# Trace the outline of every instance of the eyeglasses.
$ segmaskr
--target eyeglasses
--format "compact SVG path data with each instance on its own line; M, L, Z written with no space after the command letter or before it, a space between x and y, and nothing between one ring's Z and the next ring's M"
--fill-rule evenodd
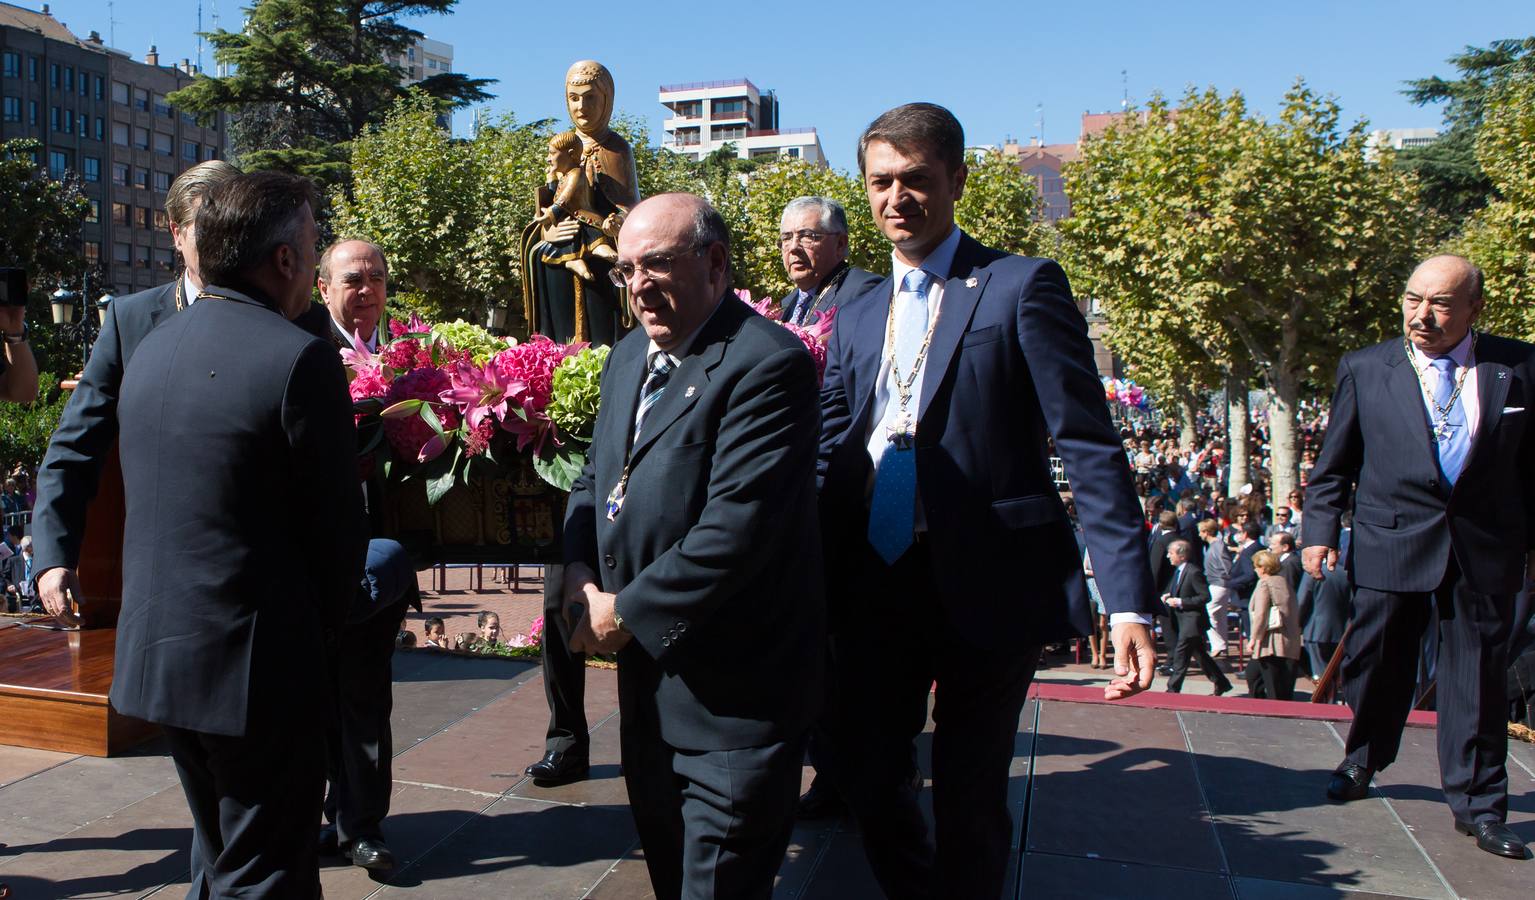
M617 287L625 287L638 271L653 279L664 277L670 274L676 260L706 251L711 245L705 244L680 251L674 254L655 254L640 260L638 264L631 262L617 262L608 272L609 281Z
M825 232L820 232L808 229L803 229L793 232L781 232L778 241L780 247L787 247L792 245L805 246L815 246L829 235Z

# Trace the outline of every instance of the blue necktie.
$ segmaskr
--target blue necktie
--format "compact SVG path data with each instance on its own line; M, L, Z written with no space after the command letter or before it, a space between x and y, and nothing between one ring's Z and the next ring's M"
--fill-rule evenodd
M887 564L894 564L912 544L915 526L916 481L915 450L910 447L902 448L892 442L885 446L880 459L871 503L868 536L871 545ZM892 314L896 316L895 355L901 381L909 380L928 329L928 300L927 289L931 276L919 269L913 269L903 278L901 291ZM900 397L895 385L896 371L891 371L888 381L888 398L883 419L876 427L883 432L897 421L901 412ZM906 412L915 419L917 398L913 397Z
M1448 428L1447 435L1436 412L1433 416L1440 467L1446 479L1453 485L1464 467L1470 444L1464 405L1465 401L1464 396L1455 399L1454 404L1443 421ZM1449 404L1454 393L1456 384L1455 371L1457 367L1455 360L1447 356L1431 360L1437 376L1434 388L1435 403L1440 409Z
M656 351L648 364L649 374L642 387L634 427L634 441L638 441L641 429L645 418L664 392L670 375L674 368L670 356L663 351Z

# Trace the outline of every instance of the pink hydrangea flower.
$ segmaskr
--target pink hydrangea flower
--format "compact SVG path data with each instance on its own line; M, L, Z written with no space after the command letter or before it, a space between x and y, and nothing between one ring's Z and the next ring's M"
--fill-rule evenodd
M390 404L409 399L427 400L438 417L445 432L451 432L459 427L460 413L451 405L440 401L441 394L451 387L451 378L446 372L433 368L420 368L398 375L391 384L387 399ZM385 434L396 454L405 459L420 459L429 446L434 446L439 454L442 448L434 443L435 433L419 416L385 419ZM431 452L426 458L437 455Z

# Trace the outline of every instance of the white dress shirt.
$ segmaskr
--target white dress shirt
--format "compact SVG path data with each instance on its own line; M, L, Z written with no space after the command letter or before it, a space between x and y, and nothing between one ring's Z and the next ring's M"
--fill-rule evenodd
M1456 402L1463 407L1466 421L1468 448L1476 435L1480 418L1480 408L1478 400L1478 381L1475 361L1471 359L1472 335L1469 331L1461 342L1444 355L1454 359L1457 365L1466 371L1460 395ZM1439 376L1432 364L1434 358L1425 353L1416 345L1409 342L1413 356L1413 361L1420 380L1420 394L1432 426L1438 424L1438 417L1430 399Z
M332 316L330 320L336 333L340 335L347 347L351 347L354 340L354 335L346 330L345 326ZM377 352L379 329L376 324L373 334L363 341L365 349L370 353Z

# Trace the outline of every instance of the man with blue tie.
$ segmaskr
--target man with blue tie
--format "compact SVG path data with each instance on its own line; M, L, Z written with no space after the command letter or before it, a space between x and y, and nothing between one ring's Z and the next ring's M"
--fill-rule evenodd
M1484 304L1481 272L1465 258L1443 255L1426 260L1411 274L1402 299L1404 336L1344 356L1339 366L1327 435L1309 483L1303 525L1305 568L1315 577L1336 559L1341 516L1352 507L1354 521L1347 565L1355 586L1353 624L1344 643L1344 693L1354 713L1342 763L1328 784L1328 797L1341 803L1366 797L1373 773L1393 763L1412 700L1421 635L1432 626L1440 649L1437 674L1438 749L1443 789L1458 831L1474 836L1483 851L1526 859L1526 844L1505 825L1507 809L1505 674L1515 595L1526 582L1535 539L1535 437L1526 407L1535 396L1535 346L1471 329Z
M781 321L801 326L814 323L822 314L863 293L880 280L878 276L848 264L849 246L845 208L837 201L827 197L803 196L788 202L781 216L779 246L786 274L795 287L779 301Z
M1046 442L1051 435L1066 464L1097 579L1113 623L1117 679L1105 690L1111 700L1149 688L1156 658L1148 626L1158 607L1150 580L1142 521L1125 456L1109 420L1083 319L1058 264L988 249L955 227L954 208L966 181L963 128L947 109L916 102L883 113L863 132L857 153L874 219L893 246L893 276L838 310L822 392L822 436L818 462L832 648L832 701L820 725L828 739L833 772L857 820L874 874L888 897L998 897L1005 881L1011 824L1006 794L1019 717L1043 644L1091 631L1090 607L1072 527L1050 474ZM933 805L936 833L930 838L910 775L913 741L924 727L934 684Z

